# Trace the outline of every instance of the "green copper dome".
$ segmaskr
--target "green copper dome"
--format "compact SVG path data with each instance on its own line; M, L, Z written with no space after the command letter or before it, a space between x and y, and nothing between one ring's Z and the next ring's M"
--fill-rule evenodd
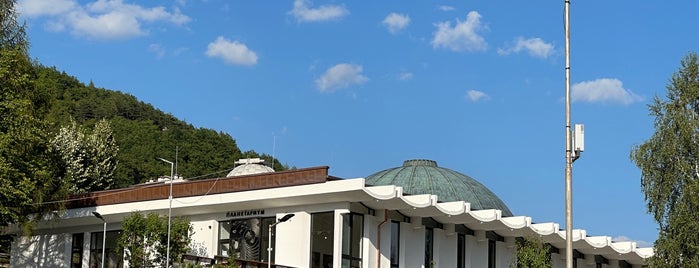
M433 194L438 196L438 200L442 202L459 201L463 201L471 203L471 210L494 209L502 210L502 217L512 216L511 212L504 202L491 191L482 184L470 177L455 171L446 168L438 167L436 162L431 160L406 160L401 167L390 168L376 173L369 176L365 179L365 184L374 186L385 185L393 185L402 186L404 193L416 195L419 194Z

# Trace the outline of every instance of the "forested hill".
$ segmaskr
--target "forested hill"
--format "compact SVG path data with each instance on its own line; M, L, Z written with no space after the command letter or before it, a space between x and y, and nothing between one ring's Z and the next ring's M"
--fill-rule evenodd
M46 118L50 126L49 133L55 133L63 126L69 125L72 117L79 125L89 130L98 120L107 119L111 125L119 150L117 158L118 162L114 175L117 188L144 182L149 179L169 174L170 165L156 159L161 157L175 162L176 148L178 148L178 173L186 178L207 178L225 176L225 173L214 173L233 168L235 160L246 157L263 157L268 164L271 158L267 155L261 155L253 151L241 152L233 138L228 134L210 129L195 127L155 108L151 105L140 101L132 95L107 89L97 88L91 82L87 85L73 77L52 67L46 67L35 64L37 77L35 85L49 96L44 96L49 102ZM286 169L275 158L274 170Z

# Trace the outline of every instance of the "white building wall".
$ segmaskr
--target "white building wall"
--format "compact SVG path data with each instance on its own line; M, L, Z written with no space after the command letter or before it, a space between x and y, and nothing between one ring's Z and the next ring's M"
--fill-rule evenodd
M551 253L551 260L552 268L556 268L561 267L565 268L565 255L563 255L563 259L561 259L561 254L555 253ZM582 264L584 265L580 266L581 263L578 263L579 266L577 267L581 268L585 268L584 261Z
M296 215L288 221L282 224L276 225L276 236L275 247L273 251L275 255L275 263L282 265L297 267L307 267L310 265L311 223L311 214L303 211L291 212ZM277 218L284 216L286 213L281 214L277 214Z
M412 225L408 223L400 222L399 226L400 230L400 235L399 239L400 243L399 250L399 265L402 267L408 267L410 266L406 266L407 260L408 262L406 255L407 257L408 240L406 234L406 233L412 229Z
M513 248L511 244L506 243L497 241L496 244L496 267L501 268L509 268L514 258L516 252L516 248Z
M380 254L381 252L380 259L380 268L386 268L390 267L391 238L392 229L391 228L392 224L390 219L381 226L381 238L380 245L381 249ZM378 225L384 220L382 216L379 221L373 226L372 230L377 230ZM376 260L376 254L374 251L371 260L374 264ZM400 237L399 240L399 249L400 247ZM375 247L371 247L375 251ZM379 215L378 211L376 215ZM382 215L385 212L381 212Z
M486 237L478 238L475 236L467 236L467 243L466 247L468 252L467 261L471 266L466 266L472 268L477 268L488 267L488 240L484 238Z
M89 268L89 263L90 243L90 233L86 232L83 232L83 244L82 263L82 268Z
M191 237L190 250L189 254L211 258L213 258L217 252L217 245L216 241L218 240L218 221L212 220L190 219L190 224L192 225L193 233Z
M309 267L311 258L311 214L318 212L333 212L335 225L332 250L334 267L341 267L342 214L349 213L350 203L338 202L302 206L271 208L258 208L265 210L265 214L259 216L279 218L289 213L296 214L289 221L276 226L276 246L273 251L277 264L298 267ZM102 224L96 219L90 217L90 224L86 225L58 228L46 228L41 232L53 232L58 234L40 234L30 237L20 237L12 246L11 267L70 267L72 234L81 232L84 236L83 255L83 268L89 267L91 233L102 231ZM380 256L377 255L378 231L377 227L384 219L383 211L376 211L376 216L364 215L364 236L362 243L362 268L390 268L391 228L390 220L381 227ZM193 229L191 253L198 256L215 257L218 249L218 233L219 221L230 220L225 210L214 213L210 213L190 216ZM411 223L400 223L400 267L424 267L425 227L420 224L422 218L414 217ZM457 235L451 231L434 228L434 258L436 267L445 268L457 267ZM483 231L476 231L476 235L465 235L465 267L472 268L488 267L488 242ZM516 249L508 238L506 243L496 241L496 267L508 268L514 257ZM576 260L579 267L594 267L594 256L590 255ZM552 254L552 267L565 267L565 258L560 254ZM121 229L121 222L109 222L108 231ZM618 261L610 260L610 264L602 267L618 267Z
M587 265L584 258L578 258L576 259L577 265L577 267L582 268L586 268L587 266ZM565 260L563 260L561 267L565 267Z
M334 211L334 238L333 243L334 241L333 254L333 267L342 267L341 262L342 264L342 233L343 219L343 215L351 212L347 209L339 209Z
M435 267L444 268L456 267L457 253L457 235L454 233L449 234L445 231L441 229L434 229L435 239L434 253L436 265Z
M61 233L63 234L42 234L29 237L18 237L18 243L13 243L13 247L11 251L11 267L35 267L58 268L66 268L70 266L70 255L72 234Z
M473 245L471 244L475 243L474 238L474 237L469 235L465 235L465 243L464 248L465 246L464 262L465 268L468 268L473 267L471 263L472 262L473 254Z
M376 268L377 258L378 226L383 220L384 211L377 211L376 216L364 215L364 223L363 227L364 233L364 237L362 243L362 260L363 258L362 267L365 268ZM381 241L381 245L389 245L387 246L382 246L381 250L388 249L390 255L390 229L386 228L386 225L390 225L390 220L382 226ZM388 267L388 254L382 251L381 253L380 260L386 260L383 267ZM389 244L385 243L386 237L386 229L388 231Z
M425 248L424 250L425 231L425 227L415 228L413 223L407 224L401 223L401 235L406 244L401 244L401 254L404 258L404 260L401 260L401 267L424 267L424 256Z

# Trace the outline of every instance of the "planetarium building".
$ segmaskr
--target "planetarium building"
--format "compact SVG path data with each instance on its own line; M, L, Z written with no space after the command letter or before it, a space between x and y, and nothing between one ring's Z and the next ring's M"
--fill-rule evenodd
M328 175L328 166L276 172L251 158L243 161L224 178L189 181L161 181L126 188L94 192L70 199L59 219L41 222L32 236L19 236L12 245L11 267L100 267L102 250L106 251L105 267L128 267L116 249L116 239L121 233L121 221L135 211L167 215L170 209L173 216L187 216L192 226L190 250L183 259L208 265L232 255L247 267L355 267L367 268L420 267L471 268L510 267L517 252L517 239L533 237L549 244L553 267L565 267L565 232L558 223L533 221L530 217L513 214L500 198L477 180L428 160L407 160L400 166L382 170L364 178L342 179ZM641 267L653 253L653 248L637 248L635 242L615 242L608 236L591 236L580 228L573 231L574 267ZM106 240L101 240L105 229L102 222L106 222Z

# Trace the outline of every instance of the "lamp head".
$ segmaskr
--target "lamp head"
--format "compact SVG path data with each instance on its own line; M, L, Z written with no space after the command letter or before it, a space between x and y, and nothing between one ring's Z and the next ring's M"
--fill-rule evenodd
M287 214L281 218L280 217L279 222L285 222L289 220L290 219L296 215L292 213L291 214Z
M96 217L104 221L105 220L101 214L95 211L93 211L92 214Z
M174 163L170 161L163 158L156 157L156 159L172 165Z

